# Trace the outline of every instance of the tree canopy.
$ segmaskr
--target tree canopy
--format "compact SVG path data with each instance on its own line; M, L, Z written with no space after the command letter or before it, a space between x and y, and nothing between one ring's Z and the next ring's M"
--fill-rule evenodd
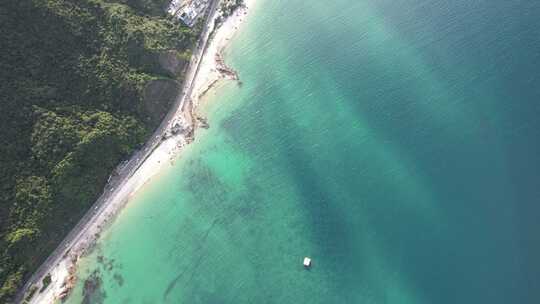
M176 78L159 65L158 55L169 50L175 50L185 58L189 53L197 34L164 13L168 0L3 0L0 5L0 147L0 303L8 303L25 278L38 267L101 193L109 175L117 165L145 141L156 125L143 105L143 90L150 80Z

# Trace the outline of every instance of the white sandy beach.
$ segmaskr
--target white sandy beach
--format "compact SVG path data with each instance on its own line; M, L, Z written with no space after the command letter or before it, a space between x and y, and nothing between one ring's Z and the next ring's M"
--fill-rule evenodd
M75 273L77 260L88 251L104 229L112 222L117 214L129 202L129 198L154 176L163 170L165 166L170 166L184 146L194 140L181 132L160 142L144 161L134 172L128 173L131 162L136 163L138 157L144 157L144 150L134 156L119 172L119 176L128 175L116 181L112 181L102 198L98 201L72 233L70 243L62 244L61 254L51 256L44 266L46 270L33 278L35 282L40 282L48 272L51 276L51 284L42 292L37 292L28 303L54 303L67 294L76 280ZM248 10L256 0L245 0L246 8L239 9L222 24L206 46L206 50L196 70L188 74L186 78L194 77L190 97L180 103L167 127L163 129L163 134L154 135L149 141L156 140L165 133L169 133L173 124L182 120L196 130L197 126L196 111L200 97L219 81L232 77L226 73L222 73L223 64L216 61L220 53L227 45L245 18ZM214 20L210 20L209 27L213 27Z

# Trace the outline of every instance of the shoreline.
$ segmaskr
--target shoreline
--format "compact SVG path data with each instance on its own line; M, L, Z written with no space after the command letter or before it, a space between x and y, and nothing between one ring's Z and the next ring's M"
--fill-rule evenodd
M193 54L180 92L175 103L159 127L148 140L143 149L134 153L128 162L116 168L114 172L119 174L108 183L102 195L60 244L24 285L15 299L15 303L22 302L32 286L37 286L38 289L27 303L53 303L68 296L77 280L76 273L78 260L90 252L102 233L114 220L129 202L130 198L163 169L163 166L172 166L184 147L194 141L197 128L207 128L208 124L205 118L196 114L201 99L222 80L239 80L236 72L225 65L222 59L222 54L243 21L255 0L245 0L245 6L239 8L222 22L214 31L215 20L218 14L218 5L220 1L215 0L210 7L205 27L195 48L199 52ZM42 281L50 273L51 281L45 290L40 292Z

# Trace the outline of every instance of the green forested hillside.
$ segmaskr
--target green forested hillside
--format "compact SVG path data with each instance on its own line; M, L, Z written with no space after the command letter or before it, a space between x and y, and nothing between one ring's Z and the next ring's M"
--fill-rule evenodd
M144 141L158 123L147 114L142 99L144 86L152 79L178 77L160 67L157 57L165 50L180 50L177 55L186 59L189 55L189 48L195 39L195 34L164 14L168 0L4 0L0 4L0 288L0 303L7 302L26 276L41 263L100 194L113 168Z

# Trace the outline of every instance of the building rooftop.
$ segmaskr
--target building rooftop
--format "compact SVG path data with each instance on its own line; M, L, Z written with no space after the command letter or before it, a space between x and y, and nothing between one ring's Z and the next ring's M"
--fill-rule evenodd
M167 10L169 14L174 15L176 14L181 7L184 1L182 0L172 0Z
M210 0L193 0L188 3L179 9L175 11L175 16L179 18L183 23L190 27L191 27L195 24L197 20L204 12L208 6Z

